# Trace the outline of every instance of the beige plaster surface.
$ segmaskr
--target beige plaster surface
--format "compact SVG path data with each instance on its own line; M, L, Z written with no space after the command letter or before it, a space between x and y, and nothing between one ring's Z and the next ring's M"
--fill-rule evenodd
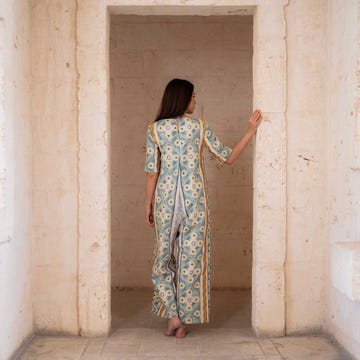
M30 55L29 36L30 9L27 1L0 1L0 325L0 359L8 359L33 333L32 289L31 274L31 240L32 206L31 156L32 151L30 111L30 64L28 60Z

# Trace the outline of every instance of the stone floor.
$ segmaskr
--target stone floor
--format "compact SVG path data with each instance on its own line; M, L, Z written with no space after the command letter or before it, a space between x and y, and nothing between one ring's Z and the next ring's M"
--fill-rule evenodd
M232 360L278 360L282 359L295 360L351 360L331 339L323 335L292 336L284 337L257 338L251 330L251 292L242 290L212 291L211 314L211 323L206 325L188 325L189 334L183 339L164 336L163 331L166 324L166 320L154 317L150 314L151 290L114 290L112 296L112 330L109 336L100 338L66 337L37 336L17 359L108 359L131 360L135 359L152 360L203 360L223 359Z

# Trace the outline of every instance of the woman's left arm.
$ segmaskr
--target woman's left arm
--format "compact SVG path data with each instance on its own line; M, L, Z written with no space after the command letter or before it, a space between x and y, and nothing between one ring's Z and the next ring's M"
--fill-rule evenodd
M145 206L146 210L146 222L149 226L153 227L155 224L154 225L153 206L153 199L157 181L158 177L158 173L156 172L147 172L146 175L146 202Z

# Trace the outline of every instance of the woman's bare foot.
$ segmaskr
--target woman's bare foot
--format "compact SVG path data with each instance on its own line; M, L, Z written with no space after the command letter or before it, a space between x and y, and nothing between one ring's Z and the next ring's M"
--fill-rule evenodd
M178 316L174 318L170 318L168 321L168 327L166 331L165 330L165 335L170 336L171 336L175 335L177 331L182 325L181 321Z
M176 338L184 338L186 336L186 332L185 327L182 323L181 325L176 331L176 335L175 333Z

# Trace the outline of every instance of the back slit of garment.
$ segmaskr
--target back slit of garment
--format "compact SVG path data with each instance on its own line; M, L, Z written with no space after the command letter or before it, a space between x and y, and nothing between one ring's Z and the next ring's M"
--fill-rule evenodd
M184 197L181 185L180 175L179 173L175 199L173 219L172 221L170 235L170 256L168 265L173 274L174 282L174 293L177 294L177 286L179 278L179 272L181 257L181 248L182 234L184 221L187 216L186 210L184 202Z

